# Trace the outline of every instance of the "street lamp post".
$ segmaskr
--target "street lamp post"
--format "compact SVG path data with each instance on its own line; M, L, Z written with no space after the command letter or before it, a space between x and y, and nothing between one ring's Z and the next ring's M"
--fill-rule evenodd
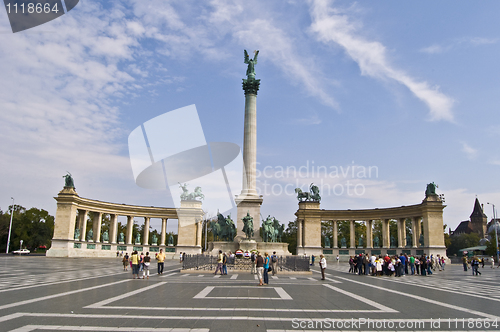
M486 203L492 205L493 211L493 217L495 233L496 247L497 264L499 264L499 251L498 236L497 231L498 233L497 226L496 215L495 206L494 204Z
M15 206L14 203L14 199L15 198L11 197L12 201L12 208L10 222L8 237L6 252L7 255L9 252L10 241L11 233L12 224L14 211Z

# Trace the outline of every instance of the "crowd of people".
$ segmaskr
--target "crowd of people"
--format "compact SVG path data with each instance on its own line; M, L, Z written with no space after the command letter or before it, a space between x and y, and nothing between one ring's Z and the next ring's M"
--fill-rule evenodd
M420 275L424 276L433 274L436 269L440 271L445 269L446 263L445 257L431 255L429 256L424 255L420 256L414 255L409 255L401 253L399 256L397 255L390 256L386 254L385 256L381 255L377 256L376 255L360 254L355 256L351 256L349 260L349 273L352 273L361 275L384 276L390 276L401 277L407 275Z
M140 279L139 275L142 271L142 279L149 279L150 271L151 257L147 251L145 256L143 252L139 255L138 251L133 251L130 256L126 252L122 259L123 267L124 271L128 271L129 265L132 270L133 279ZM165 254L161 248L159 252L155 254L155 258L157 261L157 267L158 275L163 274Z
M479 268L480 264L484 269L485 263L488 259L483 257L484 258L482 258L475 256L468 258L465 254L462 258L463 267L465 272L469 270L467 269L472 269L472 275L481 275L481 272L479 272ZM489 260L490 262L491 268L494 268L495 262L493 255ZM500 263L497 267L498 268L500 267Z

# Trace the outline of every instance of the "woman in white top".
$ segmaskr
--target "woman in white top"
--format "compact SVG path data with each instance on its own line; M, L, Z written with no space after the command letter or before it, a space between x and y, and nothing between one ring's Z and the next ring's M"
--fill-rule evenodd
M327 264L326 265L326 260L323 254L320 255L320 260L319 264L321 269L322 277L321 281L322 280L325 280L325 271Z

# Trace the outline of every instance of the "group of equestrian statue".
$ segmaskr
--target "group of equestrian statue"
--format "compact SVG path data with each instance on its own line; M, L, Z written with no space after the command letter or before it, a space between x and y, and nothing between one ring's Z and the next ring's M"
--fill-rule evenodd
M319 193L319 188L315 185L312 182L309 187L309 192L303 192L301 188L296 188L295 191L296 195L297 193L297 198L299 202L308 201L319 202L321 201L321 197Z
M217 221L211 221L210 225L213 235L215 241L233 241L236 234L236 228L234 223L230 216L225 217L218 212ZM267 220L263 220L261 229L262 233L263 242L281 242L284 229L284 225L280 224L276 218L268 216ZM246 236L246 239L252 239L254 235L253 219L248 212L247 214L242 220L244 225L243 230Z

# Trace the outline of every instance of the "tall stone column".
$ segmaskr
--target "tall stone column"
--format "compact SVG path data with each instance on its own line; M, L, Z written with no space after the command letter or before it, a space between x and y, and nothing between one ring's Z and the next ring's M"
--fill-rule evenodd
M389 219L382 219L382 248L389 248L390 246L390 238L389 223Z
M196 246L202 247L202 236L203 224L201 218L197 223L197 239Z
M247 72L247 79L243 79L243 89L245 92L245 110L244 129L243 158L244 164L241 194L236 198L237 210L237 241L245 238L242 219L248 214L253 218L254 238L252 238L258 242L262 241L259 232L261 216L260 215L260 209L263 199L258 194L256 190L256 176L257 154L257 111L256 106L257 94L260 84L260 80L255 78L255 72Z
M115 244L117 243L118 229L118 216L115 214L110 214L110 242L111 244Z
M444 206L439 196L434 194L426 197L422 203L422 218L424 237L424 247L427 247L429 252L426 254L442 255L446 255L445 249L443 225L443 212Z
M88 211L86 210L79 210L78 216L79 220L80 230L80 239L81 241L85 241L86 239L86 233L87 221Z
M355 220L350 220L350 248L355 248Z
M412 246L413 248L417 248L418 247L418 243L420 236L420 217L415 217L413 218L412 219Z
M366 248L369 249L373 248L373 233L372 224L373 220L367 220L366 223L366 242L367 240Z
M94 212L93 215L93 239L96 243L100 242L101 233L102 217L102 213L100 212Z
M302 235L303 234L302 227L303 223L302 220L298 219L297 220L297 254L299 254L299 247L301 250L303 246Z
M166 242L166 236L167 222L168 218L162 218L161 234L160 243L161 246L165 246Z
M143 235L143 245L145 246L149 245L149 235L150 221L150 217L144 217L145 222L144 226Z
M189 254L196 254L201 253L201 243L198 245L197 234L198 234L197 223L203 218L204 212L202 209L202 202L193 200L181 200L181 209L177 209L178 219L178 236L176 248L176 253L185 252Z
M333 248L338 248L338 222L337 220L333 220Z
M126 243L127 245L131 245L132 244L133 226L134 221L133 216L127 216L127 222L126 239Z
M74 236L76 219L77 219L78 204L77 200L78 196L74 188L75 187L64 187L62 191L61 190L56 198L57 203L57 207L54 225L54 230L51 248L48 250L46 255L50 257L71 257L74 252Z
M401 248L404 247L406 247L406 218L401 218L399 219L400 229L399 227L400 232L398 232L398 246ZM400 237L401 240L399 240Z

